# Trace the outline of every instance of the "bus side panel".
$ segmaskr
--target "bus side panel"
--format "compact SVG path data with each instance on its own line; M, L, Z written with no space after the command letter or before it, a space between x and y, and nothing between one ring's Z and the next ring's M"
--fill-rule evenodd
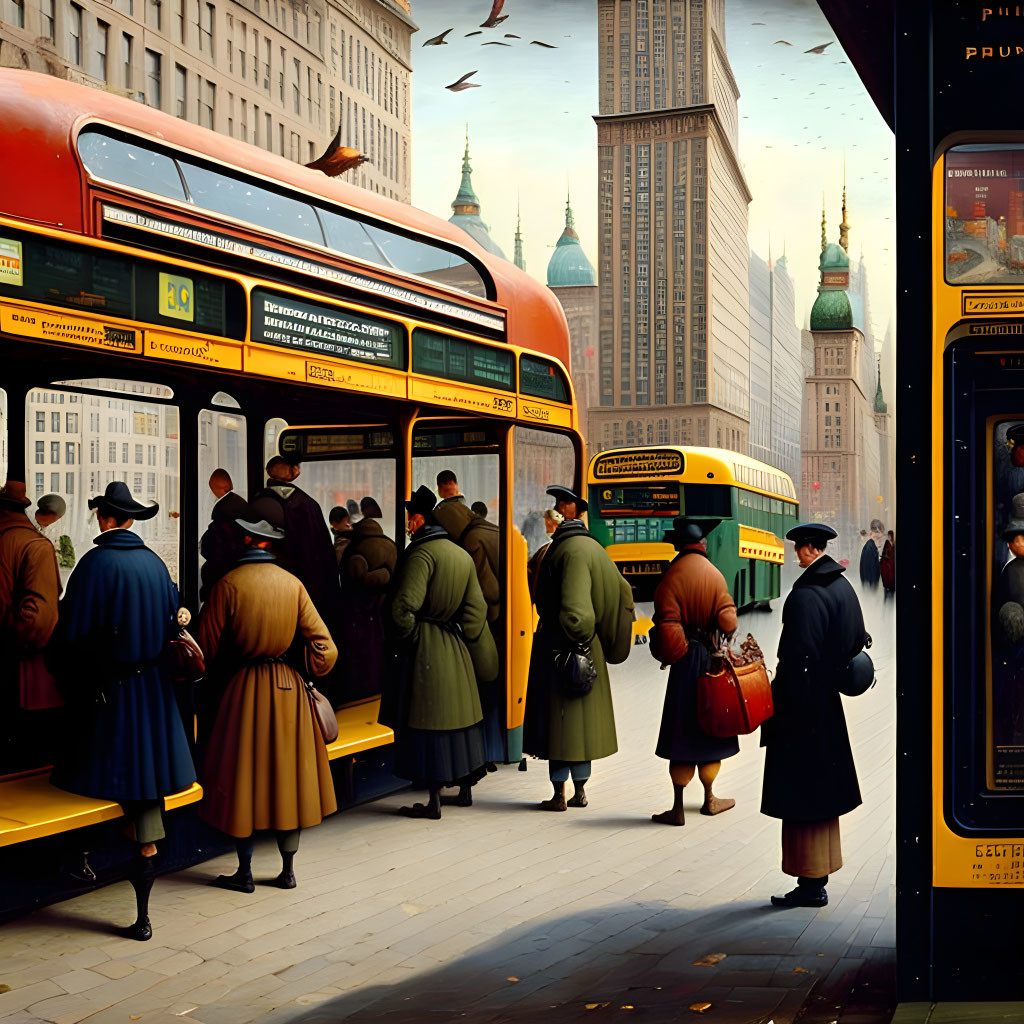
M721 522L709 535L707 553L712 563L717 567L724 577L729 590L738 608L744 604L743 596L735 591L741 568L745 568L745 562L739 558L739 523L734 519Z

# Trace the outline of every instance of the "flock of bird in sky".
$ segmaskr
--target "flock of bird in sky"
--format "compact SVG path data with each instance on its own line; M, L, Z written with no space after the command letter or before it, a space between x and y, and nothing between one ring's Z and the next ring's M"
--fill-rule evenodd
M465 38L483 35L483 29L493 29L508 19L509 15L501 13L506 0L493 0L490 13L485 21L481 23L478 29L465 34ZM479 71L475 70L467 73L445 88L453 92L459 92L470 88L481 87L481 83L467 81ZM447 45L446 36L455 29L450 28L424 41L422 46ZM512 43L496 40L487 40L480 45L485 46L512 46ZM555 45L538 40L531 40L529 45L535 45L545 48L558 48ZM505 33L503 39L521 40L520 35Z

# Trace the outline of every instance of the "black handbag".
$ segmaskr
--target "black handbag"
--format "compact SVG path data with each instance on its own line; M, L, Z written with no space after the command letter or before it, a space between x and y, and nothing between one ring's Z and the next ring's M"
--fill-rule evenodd
M592 659L589 647L581 645L571 645L568 649L554 651L554 660L555 668L566 696L572 698L585 696L590 693L597 678L597 672Z

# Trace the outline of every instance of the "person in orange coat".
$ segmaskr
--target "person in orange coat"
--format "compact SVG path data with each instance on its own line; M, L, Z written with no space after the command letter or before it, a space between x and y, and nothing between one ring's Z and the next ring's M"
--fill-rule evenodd
M675 800L671 809L651 817L657 823L679 826L685 824L683 801L684 789L697 771L705 793L701 814L714 815L735 807L735 800L716 797L711 791L723 759L739 753L738 739L709 737L700 727L697 714L698 679L709 669L714 641L719 634L730 636L738 626L736 607L723 575L708 559L706 534L720 521L679 518L666 536L679 552L664 574L654 594L654 626L651 633L651 652L661 663L671 665L656 754L669 760Z
M282 888L295 888L293 862L301 829L313 826L338 809L326 746L307 694L303 675L286 657L293 644L304 652L306 677L327 675L335 663L338 650L301 581L275 563L271 546L284 538L284 532L265 521L235 520L247 549L235 565L214 586L200 616L197 640L206 656L207 676L225 684L200 775L205 795L198 816L235 839L239 867L234 874L215 878L214 885L242 892L254 892L251 864L254 830L275 830L283 868L273 883ZM256 501L248 518L258 520L261 504Z

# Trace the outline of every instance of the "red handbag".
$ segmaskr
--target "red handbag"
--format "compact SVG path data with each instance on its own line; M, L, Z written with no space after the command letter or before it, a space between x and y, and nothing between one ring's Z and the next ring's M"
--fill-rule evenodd
M709 736L720 738L732 737L751 733L774 713L770 682L761 651L752 635L748 634L738 654L725 645L713 655L711 669L698 680L698 720L702 730Z

